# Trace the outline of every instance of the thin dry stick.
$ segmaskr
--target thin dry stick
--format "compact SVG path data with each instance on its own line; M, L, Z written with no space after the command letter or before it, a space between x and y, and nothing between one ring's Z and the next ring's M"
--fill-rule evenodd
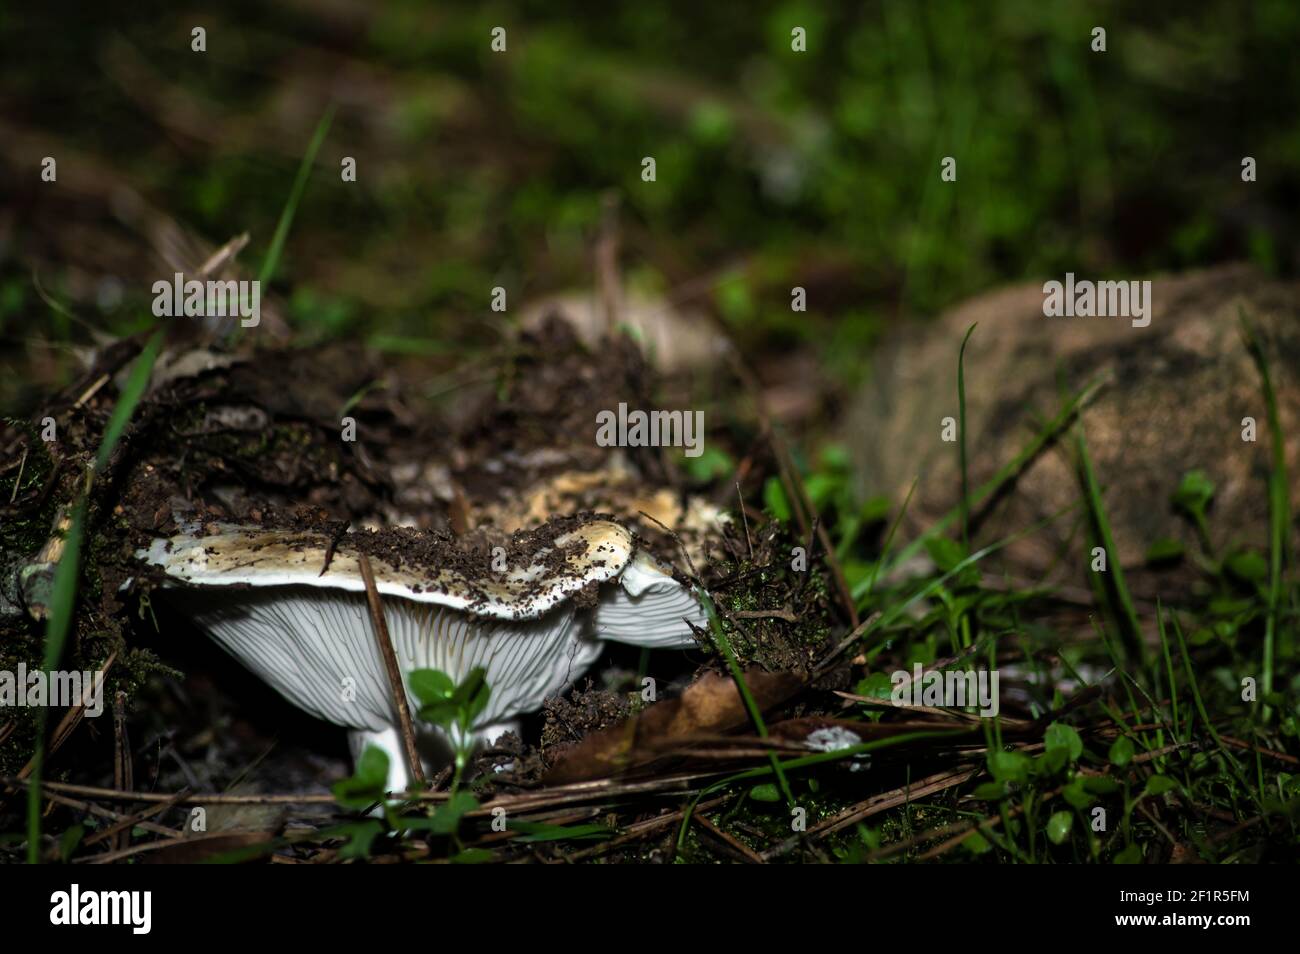
M503 807L512 815L552 808L561 805L593 800L599 801L627 796L660 793L683 795L693 794L699 789L692 783L715 779L726 772L722 769L659 776L638 782L625 782L614 779L601 779L553 787L537 792L498 796L467 813L467 817L489 817L495 807ZM263 794L197 793L178 800L177 804L225 805L334 804L334 796L328 793ZM41 783L43 790L110 800L157 803L175 798L171 793L118 791L114 789L50 781ZM425 791L412 794L411 800L438 802L448 800L449 793ZM0 777L0 784L24 786L30 782L13 776Z
M78 409L98 392L112 377L108 374L103 374L77 399L72 408Z
M21 458L18 472L11 495L10 504L14 503L23 475L28 454L28 449L25 445Z
M686 811L685 807L674 811L628 825L622 834L595 847L583 850L566 856L566 860L572 862L604 854L627 843L637 841L659 830L677 825ZM731 800L734 796L727 794L695 806L697 811L708 811Z
M80 858L72 859L73 864L106 864L129 857L179 845L185 844L187 839L182 837L167 839L162 839L137 845L103 854Z
M702 814L696 813L693 818L694 822L718 840L725 846L748 863L757 864L766 864L765 859L751 848L717 826Z
M964 783L982 771L981 767L951 772L942 772L905 786L872 797L852 806L822 821L808 831L804 837L814 839L837 831L872 815ZM770 860L790 851L801 841L801 837L793 837L762 853L764 860Z
M738 480L735 483L740 512L742 517L750 561L753 562L754 556L745 506L740 484Z
M411 774L421 789L428 787L417 748L414 725L409 710L406 693L389 633L379 594L376 587L371 566L367 554L361 553L358 561L362 574L371 615L380 652L385 664L393 694Z
M1300 764L1300 758L1276 751L1258 746L1247 741L1226 735L1220 735L1221 740L1227 745L1243 750L1255 752L1261 755L1291 764Z
M192 789L187 787L165 802L157 803L125 817L109 827L86 838L82 844L84 848L111 838L114 839L113 848L118 851L129 846L125 842L121 843L115 836L128 833L131 828L174 807L182 800L192 794ZM164 831L171 832L170 828Z
M93 680L91 685L83 686L82 696L76 705L69 709L54 731L50 741L48 753L45 757L47 763L71 735L82 719L90 700L88 696L93 690ZM101 681L106 678L116 658L116 650L105 661L100 671ZM21 780L29 777L35 767L36 757L35 756L19 771L18 776Z
M117 789L129 790L134 787L133 764L129 740L126 727L126 698L124 692L118 691L115 696L113 712L114 718L114 784ZM130 825L123 825L114 829L120 833L114 840L112 848L118 850L128 847L130 840ZM191 790L185 789L183 795L189 794Z
M47 801L92 814L115 821L120 821L127 817L120 813L107 809L92 802L75 799L47 791L44 782L41 787L41 797ZM182 833L168 827L144 820L135 823L138 827L151 832L172 837L181 838ZM25 780L23 784L31 784Z
M134 791L125 791L108 788L50 781L41 781L42 793L53 792L110 800L155 803L168 802L176 798L176 804L232 805L303 804L334 804L334 795L327 793L293 794L264 794L235 795L220 793L196 793L180 798L177 793ZM29 780L12 776L0 777L0 783L15 786L25 786L30 784Z

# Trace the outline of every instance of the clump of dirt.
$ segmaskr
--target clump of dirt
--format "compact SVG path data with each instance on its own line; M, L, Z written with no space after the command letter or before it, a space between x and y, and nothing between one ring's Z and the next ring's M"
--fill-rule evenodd
M545 702L543 709L544 722L540 748L547 765L552 764L566 749L580 741L590 733L621 723L633 712L630 694L595 688L591 680L587 680L583 688L575 688L565 697L556 697Z
M810 541L797 539L787 524L774 519L746 533L734 524L727 526L726 546L731 556L710 567L704 578L714 598L723 632L742 664L756 664L772 672L808 673L827 649L835 619L828 573Z

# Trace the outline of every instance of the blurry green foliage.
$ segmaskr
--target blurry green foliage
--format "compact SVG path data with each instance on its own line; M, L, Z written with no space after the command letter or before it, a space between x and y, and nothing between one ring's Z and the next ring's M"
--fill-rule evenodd
M851 373L889 315L932 312L995 283L1065 272L1131 274L1243 257L1285 272L1297 263L1292 209L1300 190L1300 128L1295 125L1300 7L1290 0L1207 0L1169 5L883 0L854 4L786 2L605 5L571 0L441 4L407 1L271 7L245 0L199 16L158 2L85 9L73 20L48 7L0 15L7 122L111 171L214 244L249 230L249 266L265 255L298 160L327 101L339 107L286 248L276 290L291 295L290 319L322 336L359 333L491 342L500 333L487 306L492 285L509 289L512 309L535 294L593 283L591 249L607 193L621 196L623 263L666 289L706 275L715 284L709 302L744 337L819 346L833 372ZM105 307L110 325L138 313L149 289L132 285ZM22 247L0 257L0 289L32 272ZM0 317L24 306L51 327L37 296L4 293ZM208 30L208 52L191 52L188 31L200 21ZM808 313L790 312L790 286L808 287ZM357 159L358 182L340 182L341 157ZM957 159L957 182L939 181L942 157ZM1257 159L1258 182L1241 182L1241 158ZM507 52L490 51L492 27L508 30ZM1090 49L1092 28L1107 28L1107 52ZM642 157L657 159L657 181L641 181ZM791 50L793 27L807 30L807 52Z

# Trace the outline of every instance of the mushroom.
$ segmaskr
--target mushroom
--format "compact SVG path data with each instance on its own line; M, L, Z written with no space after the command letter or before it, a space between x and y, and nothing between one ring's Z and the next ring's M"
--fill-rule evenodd
M336 540L318 531L282 531L224 525L192 526L171 539L157 539L136 557L161 568L182 596L181 607L224 648L291 702L319 718L348 728L354 758L372 743L389 754L388 791L405 790L409 781L391 687L373 629L360 562L363 553L369 557L397 661L413 712L420 706L410 690L410 672L426 668L442 670L458 684L476 668L484 668L491 698L470 729L471 739L445 737L435 726L420 730L423 750L439 740L453 746L492 741L517 726L517 718L576 681L595 660L605 639L661 649L694 644L692 628L707 620L692 593L635 543L632 533L616 522L591 516L554 519L538 530L514 535L510 548L488 549L491 538L479 533L477 552L447 537L415 530L357 531Z

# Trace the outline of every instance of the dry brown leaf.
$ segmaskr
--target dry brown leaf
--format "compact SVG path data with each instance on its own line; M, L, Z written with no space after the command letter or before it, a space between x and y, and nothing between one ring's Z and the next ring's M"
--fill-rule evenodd
M559 784L600 778L640 768L672 751L678 751L703 737L731 731L747 724L749 717L734 681L728 676L707 673L692 683L680 697L656 703L620 724L591 734L563 754L546 776L547 783ZM760 709L766 709L790 698L804 685L796 675L751 669L743 676Z

